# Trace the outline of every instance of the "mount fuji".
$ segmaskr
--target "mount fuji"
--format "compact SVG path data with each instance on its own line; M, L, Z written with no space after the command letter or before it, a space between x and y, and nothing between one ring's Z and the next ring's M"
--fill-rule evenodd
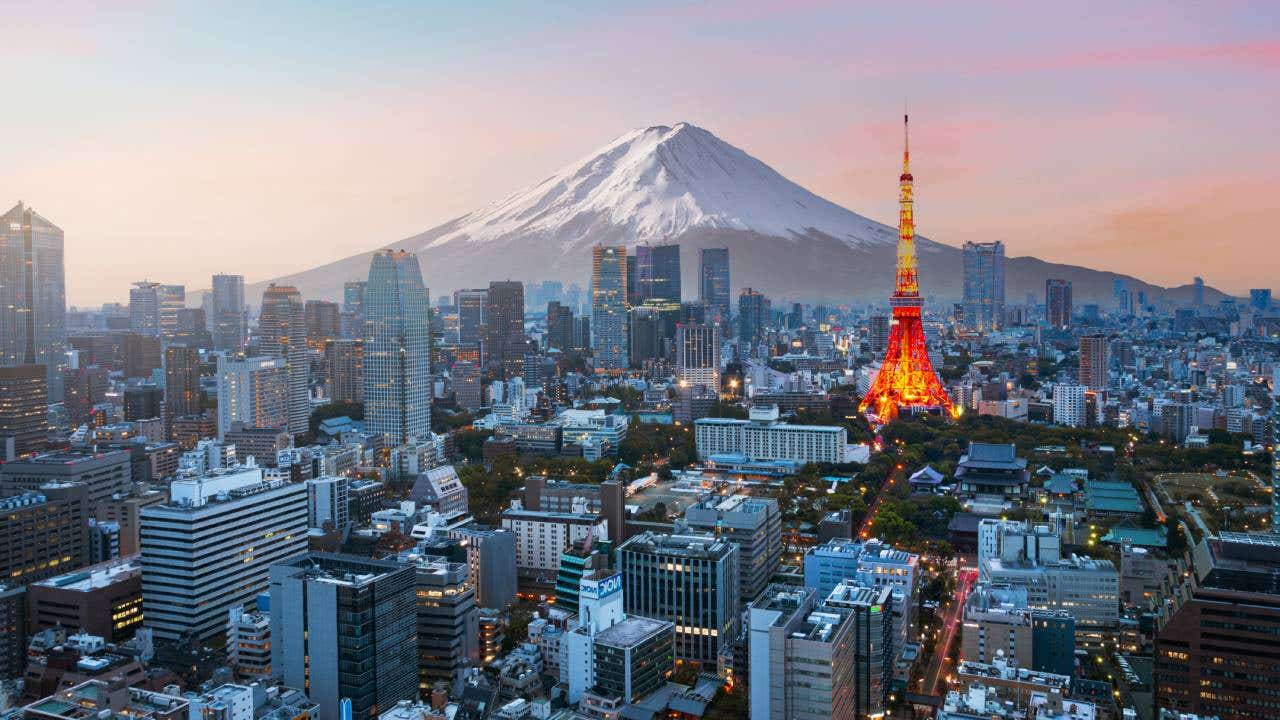
M696 298L699 248L729 247L732 288L753 287L778 300L883 302L891 292L897 229L863 217L810 192L743 151L699 127L684 123L633 130L535 185L491 205L385 247L417 252L426 282L435 296L465 287L485 287L491 279L555 280L590 287L591 248L597 244L679 243L682 248L682 283L686 299ZM1124 278L1133 292L1145 290L1153 300L1190 294L1190 287L1165 290L1125 276L1020 257L1008 259L1006 269L1007 298L1018 303L1029 293L1042 297L1047 276L1072 279L1076 302L1110 302L1113 279ZM941 302L958 300L963 288L961 249L918 236L922 289ZM367 276L369 252L272 281L297 285L306 297L340 298L343 282ZM266 283L246 289L251 302Z

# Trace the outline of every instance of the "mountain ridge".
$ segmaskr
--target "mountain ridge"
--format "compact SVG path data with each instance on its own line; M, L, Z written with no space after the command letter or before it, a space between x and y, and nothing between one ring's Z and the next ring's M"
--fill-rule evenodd
M434 292L485 286L490 279L557 280L589 287L590 248L598 243L633 245L677 241L682 247L682 274L686 297L696 296L697 249L729 246L733 288L754 287L777 299L846 302L883 302L891 290L897 231L814 194L742 150L689 122L635 128L521 191L385 247L418 252L425 280ZM1109 303L1112 280L1123 277L1133 292L1145 291L1152 301L1177 300L1181 289L1167 289L1121 274L1023 257L1009 257L1005 270L1008 301L1019 303L1028 291L1042 298L1045 277L1063 277L1073 281L1076 303ZM941 302L958 300L962 292L961 249L918 236L923 292ZM306 297L340 298L342 282L366 276L369 251L267 282L297 284ZM267 283L246 287L252 301ZM1206 299L1213 301L1219 294L1206 288Z

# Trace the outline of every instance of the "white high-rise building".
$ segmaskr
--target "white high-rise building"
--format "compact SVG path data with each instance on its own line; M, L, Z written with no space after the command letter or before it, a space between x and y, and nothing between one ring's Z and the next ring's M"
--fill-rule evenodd
M1053 414L1055 423L1075 427L1085 425L1085 386L1079 385L1058 384L1053 387Z
M218 360L217 377L218 412L218 438L222 440L234 421L243 422L246 427L288 428L288 405L289 379L288 365L285 359L270 357L232 358L220 356Z
M230 609L244 606L268 589L268 566L307 550L307 484L281 480L265 481L262 468L247 465L174 481L170 486L170 503L142 508L139 532L141 553L143 610L146 624L159 639L176 640L189 633L202 640L225 631Z
M307 480L308 494L308 525L312 528L323 528L327 523L336 531L342 531L349 522L348 497L348 490L350 483L350 478L343 476L324 476Z

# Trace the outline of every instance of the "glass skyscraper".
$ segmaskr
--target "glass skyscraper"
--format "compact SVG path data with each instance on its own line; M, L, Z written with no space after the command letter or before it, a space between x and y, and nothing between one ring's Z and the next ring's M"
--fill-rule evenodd
M678 244L655 245L640 245L635 248L636 276L638 287L635 293L640 302L651 300L663 300L679 303L681 299L680 248Z
M629 360L627 296L627 256L625 246L608 246L596 245L593 251L592 306L593 349L596 372L619 374L626 370Z
M728 321L730 316L730 269L728 248L705 248L700 251L700 276L699 299L707 308L711 316L709 320L722 323Z
M1005 303L1005 249L1001 241L982 243L966 242L963 247L964 283L964 324L967 330L986 333L1000 330L1004 326Z
M45 367L51 401L61 401L61 370L67 367L66 356L64 257L64 238L62 230L20 202L0 218L0 366L40 364Z
M272 284L264 290L259 321L259 343L263 352L267 355L284 359L288 367L287 428L290 434L296 435L306 433L311 410L309 386L310 362L306 339L305 307L297 287Z
M244 279L242 275L214 274L212 280L211 315L207 318L213 337L214 348L221 350L236 350L246 346L248 338L247 309L244 294Z
M415 438L425 438L430 432L431 375L430 362L429 300L416 255L403 251L381 250L372 257L365 295L365 348L364 381L365 425L369 432L383 435L397 445Z

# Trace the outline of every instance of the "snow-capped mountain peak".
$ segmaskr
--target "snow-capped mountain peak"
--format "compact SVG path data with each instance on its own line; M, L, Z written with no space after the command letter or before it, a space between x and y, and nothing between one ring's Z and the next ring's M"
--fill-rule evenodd
M682 121L672 126L659 125L633 130L586 157L572 163L536 185L419 236L424 250L456 243L533 242L553 244L565 253L598 242L656 242L667 238L673 240L691 230L739 230L794 240L817 231L854 247L895 243L897 235L892 229L851 212L800 187L755 158L697 126Z

